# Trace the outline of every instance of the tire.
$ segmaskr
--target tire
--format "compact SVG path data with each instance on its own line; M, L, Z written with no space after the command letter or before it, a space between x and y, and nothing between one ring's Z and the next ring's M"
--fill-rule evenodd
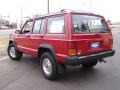
M58 74L58 66L56 61L53 57L49 52L46 52L42 54L40 58L40 62L42 71L45 78L49 80L55 80L57 78Z
M90 62L86 62L82 63L83 68L87 69L92 68L97 64L98 60L94 60Z
M16 60L17 61L21 59L19 58L21 58L23 54L17 50L16 49L14 45L13 44L9 44L8 49L7 51L9 56L11 59L12 60Z

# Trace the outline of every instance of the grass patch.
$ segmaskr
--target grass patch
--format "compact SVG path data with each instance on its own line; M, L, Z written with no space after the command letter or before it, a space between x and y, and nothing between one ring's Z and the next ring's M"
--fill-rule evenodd
M0 53L6 50L8 45L9 38L7 37L3 37L5 38L0 38Z

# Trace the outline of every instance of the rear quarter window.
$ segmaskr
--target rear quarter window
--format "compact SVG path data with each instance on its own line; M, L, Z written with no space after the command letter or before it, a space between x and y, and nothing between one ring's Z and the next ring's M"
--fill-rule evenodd
M48 33L56 33L60 34L64 33L64 16L60 16L58 17L54 17L48 18L47 32Z

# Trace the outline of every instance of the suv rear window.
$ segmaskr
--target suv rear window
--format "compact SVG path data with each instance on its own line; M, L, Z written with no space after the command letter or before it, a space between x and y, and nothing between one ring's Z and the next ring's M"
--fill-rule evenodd
M102 17L87 15L80 15L76 14L78 15L72 15L73 27L74 32L77 33L84 33L95 32L99 33L99 32L103 33L108 32L108 29L103 18Z

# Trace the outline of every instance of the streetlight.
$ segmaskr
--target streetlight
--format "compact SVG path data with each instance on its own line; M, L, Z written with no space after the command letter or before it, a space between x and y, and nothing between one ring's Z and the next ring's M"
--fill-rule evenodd
M49 0L47 2L47 13L49 13Z
M23 15L22 17L22 12L23 8L22 10L22 4L20 8L21 18L21 24L23 20L22 19Z

